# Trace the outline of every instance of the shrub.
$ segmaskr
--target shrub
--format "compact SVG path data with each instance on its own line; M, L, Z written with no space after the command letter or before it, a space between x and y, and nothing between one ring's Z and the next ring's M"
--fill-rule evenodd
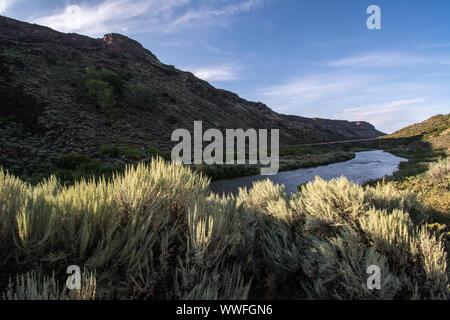
M145 110L152 111L156 108L156 94L153 92L143 84L140 83L135 86L132 91L133 97L133 103L134 107Z
M99 80L91 79L86 82L86 86L88 89L88 93L91 98L96 100L99 105L104 108L111 107L115 106L115 100L113 92L113 88L109 86L109 84L103 81Z
M37 182L41 181L43 177L48 177L53 173L55 176L66 184L72 184L82 179L88 179L111 178L115 172L122 171L122 167L110 167L97 160L91 160L88 156L77 153L70 153L72 154L65 155L56 161L55 166L57 167L49 168L43 167L44 170L37 176L33 177L33 181Z
M91 98L96 100L99 105L104 108L111 108L115 106L116 102L116 97L121 95L123 92L123 82L119 76L113 72L105 68L98 69L93 67L87 67L86 70L86 86L88 89L88 93Z
M428 170L426 174L433 182L440 182L444 183L450 181L450 158L445 158L447 159L442 159L437 162L430 165Z
M100 68L91 66L86 68L86 75L87 81L92 80L98 80L106 83L112 88L115 93L119 95L123 93L123 85L124 87L123 81L119 75L110 70L105 68Z
M50 277L44 276L42 278L40 274L32 273L17 275L14 282L10 279L8 287L3 295L3 300L86 300L94 300L96 293L96 283L95 276L91 273L84 272L81 276L81 289L79 290L70 291L66 288L62 289L54 275Z
M102 154L114 157L116 157L120 155L120 148L119 148L114 145L103 145L102 144L101 149Z
M154 147L151 147L148 151L148 152L151 157L155 157L159 155L160 154L160 150L159 152L158 148Z
M255 183L252 189L241 189L237 197L218 196L210 193L208 179L185 166L166 162L159 157L149 165L141 164L126 167L124 174L114 174L113 179L81 180L71 186L62 186L54 176L36 186L31 186L0 170L0 260L2 264L0 287L7 290L0 296L4 299L78 299L82 298L115 299L350 299L448 299L447 257L441 240L423 224L416 225L407 210L421 210L412 196L400 192L389 199L390 188L364 188L343 178L326 182L319 179L304 186L298 194L289 197L282 186L275 185L268 180ZM58 283L57 275L64 273L70 260L93 271L85 273L86 290L75 297L68 295ZM372 265L378 265L382 271L381 290L369 290L366 285L368 277L367 268ZM79 167L91 166L91 162L83 163Z
M134 148L129 148L131 149L126 149L124 153L126 157L132 160L141 160L143 156L142 156L141 152Z
M85 164L91 161L89 157L85 155L83 155L79 153L70 153L59 158L57 162L58 169L59 168L64 169L73 170L77 169L80 165Z
M414 204L415 198L401 198L407 194L398 193L399 199L389 200L389 189L380 187L376 190L355 185L342 178L326 182L320 180L307 184L293 200L291 205L300 216L301 232L303 237L302 246L305 250L301 254L302 268L310 281L302 284L309 297L323 299L404 299L445 298L448 293L448 279L446 273L446 256L442 241L431 235L424 226L417 228L407 212L399 208L413 208L420 211L421 205ZM381 268L383 276L382 290L371 291L364 285L367 278L365 271L369 265L376 265ZM433 278L427 285L421 285L425 282ZM371 205L389 209L377 209Z

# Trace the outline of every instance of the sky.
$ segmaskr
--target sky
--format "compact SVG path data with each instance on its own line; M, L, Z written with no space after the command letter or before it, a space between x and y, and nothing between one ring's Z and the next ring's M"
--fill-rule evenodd
M232 91L249 100L264 103L277 112L301 116L371 122L381 131L391 133L405 126L422 121L438 113L445 114L450 112L450 0L347 0L343 1L331 0L101 0L87 1L41 0L0 0L0 14L16 19L48 26L62 32L74 32L98 38L110 32L121 33L140 42L163 62L193 73L216 87ZM381 29L368 29L366 22L370 15L366 9L371 5L377 5L381 10Z

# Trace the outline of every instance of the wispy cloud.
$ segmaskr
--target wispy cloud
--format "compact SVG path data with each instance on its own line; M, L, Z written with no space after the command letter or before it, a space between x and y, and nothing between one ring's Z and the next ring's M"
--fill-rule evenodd
M355 108L346 109L337 114L340 119L356 120L365 120L370 122L383 131L387 133L393 132L412 123L419 122L439 112L447 102L443 102L433 103L429 97L421 97L413 99L399 100L391 101L384 103L363 106Z
M369 106L346 109L342 112L345 114L350 114L355 115L358 117L376 116L381 114L396 113L402 110L407 109L412 106L416 106L423 103L427 101L427 97L422 97L414 99L393 101L385 104Z
M419 45L418 47L422 49L435 49L446 48L450 47L450 42L436 42L434 43L428 43Z
M62 32L77 32L92 35L99 35L113 31L127 31L128 27L131 23L129 19L137 17L146 13L150 14L150 18L170 13L173 8L186 4L189 0L149 0L145 1L117 0L108 1L108 0L96 6L86 4L74 5L68 5L63 12L56 13L48 16L38 17L32 21L36 23L48 26Z
M195 76L206 81L227 81L234 80L237 78L239 67L228 65L223 65L219 66L210 67L202 68L195 68L191 69Z
M450 57L442 56L425 56L395 52L385 52L383 53L371 53L355 56L348 57L332 61L327 65L334 67L368 68L381 67L404 66L415 66L423 64L433 64L446 65L450 64Z
M5 12L16 4L16 3L20 1L21 0L1 0L0 3L0 14L6 13Z
M345 73L335 74L327 73L303 77L298 77L280 85L257 89L256 99L262 101L279 112L310 117L332 118L355 121L367 121L373 124L380 130L384 132L392 132L410 123L417 122L438 112L447 101L437 101L431 95L437 90L444 90L427 83L402 80L388 74L377 74ZM442 84L443 88L447 84Z
M199 25L204 25L212 23L220 23L223 17L231 16L251 11L251 10L262 7L264 4L264 0L247 0L226 5L218 8L212 7L201 7L187 10L185 13L177 17L172 21L165 24L164 31L171 33L179 31L186 28L191 28Z
M190 0L106 0L97 5L87 4L69 4L61 11L28 19L32 22L48 26L62 32L77 32L92 36L98 36L108 32L125 32L129 31L138 32L175 33L188 28L203 26L213 23L220 24L222 18L248 12L264 5L264 0L233 0L224 5L223 1L205 2L196 2L195 4Z
M368 84L369 80L368 76L358 75L345 75L319 74L321 75L310 76L291 80L284 84L280 85L263 88L258 90L259 93L266 102L282 111L291 112L295 110L301 112L302 106L307 106L327 100L336 100L339 96L348 94L348 93L361 87L361 85Z

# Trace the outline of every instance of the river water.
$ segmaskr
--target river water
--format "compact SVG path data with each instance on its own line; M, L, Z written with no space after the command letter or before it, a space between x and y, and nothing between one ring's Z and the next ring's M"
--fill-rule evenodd
M393 174L398 168L399 164L408 160L403 158L397 157L387 152L380 150L373 151L357 152L355 158L348 161L331 164L324 166L280 172L272 176L260 176L262 175L235 178L215 181L211 183L211 190L217 194L228 193L238 194L238 187L244 187L251 188L254 182L262 180L269 179L278 184L284 184L286 193L291 194L297 192L298 185L314 180L317 175L326 180L330 180L337 177L344 176L351 181L360 184L372 179L382 178L384 176Z

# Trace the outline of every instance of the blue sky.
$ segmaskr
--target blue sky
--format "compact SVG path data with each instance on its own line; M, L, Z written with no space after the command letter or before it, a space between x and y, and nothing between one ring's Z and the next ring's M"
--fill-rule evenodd
M245 99L262 102L278 112L309 117L368 121L384 132L391 132L439 113L448 113L450 109L450 1L446 0L370 0L192 0L117 0L73 1L45 0L40 1L0 0L0 14L17 19L46 25L63 32L75 32L95 37L111 32L121 33L139 41L163 62L194 73L217 87L233 91ZM366 25L368 5L377 4L381 9L381 30L369 30Z

